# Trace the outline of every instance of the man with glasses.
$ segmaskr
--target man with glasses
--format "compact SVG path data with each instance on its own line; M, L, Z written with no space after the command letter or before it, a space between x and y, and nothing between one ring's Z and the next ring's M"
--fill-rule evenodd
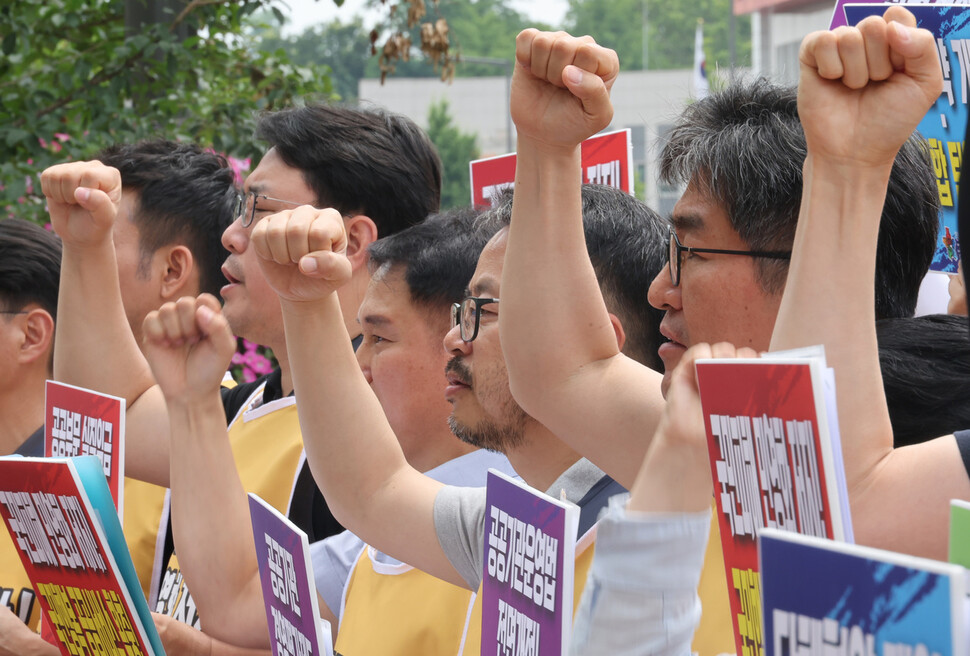
M341 329L336 291L349 272L343 251L348 243L338 215L332 212L309 213L303 208L270 217L257 226L252 240L270 284L280 293L294 378L303 400L298 409L305 429L307 456L334 514L367 543L432 575L473 591L479 588L483 565L484 489L455 488L433 481L409 465L365 378L358 372L351 348L336 337ZM446 368L445 398L453 405L450 423L455 434L472 445L504 452L517 473L529 484L558 498L563 496L580 506L580 533L590 528L609 497L623 488L558 439L557 435L519 409L509 390L497 321L502 305L500 285L506 228L489 241L479 258L465 298L454 313L456 324L444 339L451 357ZM614 188L588 185L583 188L585 235L609 302L616 339L630 355L654 363L658 315L642 301L642 290L665 263L666 225L658 216L633 198ZM471 613L464 653L478 653L480 616ZM507 225L514 201L506 196L493 211ZM585 550L577 567L576 583L581 589L592 550ZM555 340L556 326L548 325L545 336ZM323 367L334 375L317 375Z
M660 349L666 371L672 371L686 348L695 343L724 341L761 350L767 349L785 281L801 197L802 167L806 151L805 138L798 118L795 89L775 86L762 78L748 83L736 83L686 108L667 139L660 157L661 177L669 184L687 184L686 190L674 208L671 220L675 234L677 260L652 283L648 297L651 304L667 312L661 330L669 341ZM877 319L914 316L920 283L932 260L937 238L939 199L924 140L915 133L902 147L893 168L878 241L875 309Z
M420 221L437 208L440 196L440 162L427 136L410 120L381 111L320 105L309 105L268 114L260 119L256 135L271 147L245 181L247 211L225 229L221 242L230 253L222 267L224 312L235 335L272 348L280 367L262 379L222 392L237 467L247 490L257 492L317 540L339 530L302 462L302 444L278 297L266 283L249 243L251 231L268 214L299 205L336 208L343 217L350 242L351 279L341 292L342 340L360 335L356 313L369 281L367 246L378 238ZM59 379L121 396L129 402L126 422L128 470L135 477L162 484L169 484L169 423L164 400L123 316L118 289L118 271L109 237L122 191L116 171L95 163L76 163L49 168L41 177L55 230L65 238L62 297L69 299L63 309L54 371ZM181 573L206 568L206 561L182 553L178 562L171 560L159 587L159 610L198 625L197 615L220 612L218 600L189 598ZM172 505L214 503L218 500L183 497L178 480L171 480ZM217 548L223 537L213 531L208 537Z
M517 403L621 483L630 486L664 412L660 377L621 354L603 308L604 301L580 233L579 143L609 124L614 112L608 95L619 71L615 54L583 39L528 30L519 35L512 112L519 137L516 183L519 190L504 269L501 330L511 386ZM661 177L688 186L673 211L669 266L662 269L649 289L650 304L666 312L660 330L669 341L658 349L665 366L663 388L689 345L727 341L739 347L767 350L782 296L799 208L806 142L798 120L796 93L761 80L735 84L687 107L666 142L661 158ZM893 168L880 236L875 306L877 316L912 315L920 282L929 265L936 236L938 199L926 149L915 136L905 143ZM705 606L704 623L713 609L728 606L718 536L713 531L701 587L708 581L722 592ZM727 624L710 631L701 625L692 648L704 656L734 649ZM557 339L546 339L540 330L555 324Z

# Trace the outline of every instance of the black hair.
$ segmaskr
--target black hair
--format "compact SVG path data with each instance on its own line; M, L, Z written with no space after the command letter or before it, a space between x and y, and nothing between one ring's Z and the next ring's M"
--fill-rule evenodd
M56 319L61 259L61 241L56 235L33 223L21 219L9 218L0 221L0 309L8 311L18 311L34 302Z
M256 136L274 148L287 165L302 171L304 181L314 192L320 205L334 208L345 215L364 214L374 221L382 238L420 222L439 209L441 186L441 162L433 145L425 133L410 119L378 108L355 108L323 104L313 104L264 114L258 122Z
M939 314L908 318L877 320L880 365L896 447L923 442L970 426L970 342L966 329L966 316Z
M397 233L377 240L369 246L369 266L372 272L388 267L403 267L405 280L414 303L432 311L450 308L451 304L461 301L476 267L479 255L487 242L500 226L482 221L478 209L465 207L430 216L424 221Z
M159 248L180 243L189 248L198 267L200 291L217 295L225 281L220 269L228 254L221 242L222 234L235 218L233 214L237 192L234 173L224 158L194 145L165 140L152 140L131 144L119 144L108 147L96 156L99 161L120 171L123 189L136 191L139 199L132 219L138 231L141 257L140 274L147 267L151 257Z
M724 89L688 106L679 117L662 151L660 161L660 178L671 185L692 182L723 207L735 231L754 250L791 250L801 202L803 165L807 154L804 133L797 114L797 89L777 86L762 77L752 81L734 80ZM939 228L939 199L926 141L915 132L901 147L892 170L880 226L877 250L875 305L877 318L913 316L920 284L933 259ZM781 260L759 259L759 280L766 293L781 292L787 275L788 262Z
M668 255L668 223L656 213L631 195L609 186L584 184L582 188L583 220L587 250L608 310L619 318L626 336L623 353L657 371L663 372L663 363L656 351L664 339L658 329L665 312L652 307L647 301L647 291L652 281L666 264ZM512 190L506 190L496 199L494 208L487 213L496 215L506 224L511 222Z

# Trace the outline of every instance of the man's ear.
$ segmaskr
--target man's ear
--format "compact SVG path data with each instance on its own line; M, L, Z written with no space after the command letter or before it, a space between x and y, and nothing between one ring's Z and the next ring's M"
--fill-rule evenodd
M164 301L173 301L183 296L196 296L199 292L199 273L194 261L194 257L187 246L180 244L165 247L156 253L161 278L160 293Z
M378 229L374 221L366 215L357 215L345 219L345 226L348 240L347 251L347 256L351 263L354 271L367 266L369 245L378 239Z
M626 338L624 329L620 320L617 316L612 313L608 314L616 336L618 348L621 352L624 347Z
M23 339L18 350L18 358L21 363L28 364L40 360L48 362L54 339L54 319L47 311L37 306L25 308L27 313L23 319Z

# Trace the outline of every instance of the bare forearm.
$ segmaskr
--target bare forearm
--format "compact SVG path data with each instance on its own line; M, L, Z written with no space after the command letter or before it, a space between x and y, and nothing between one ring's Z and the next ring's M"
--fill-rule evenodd
M580 150L548 152L524 139L520 139L511 227L503 272L500 324L512 388L520 402L541 412L550 398L556 398L554 390L585 365L611 357L619 351L614 333L586 247L582 214Z
M63 252L55 343L54 374L58 380L122 397L130 404L155 383L150 369L136 342L126 318L121 296L114 248L110 239L97 247L81 248L65 244Z
M827 361L835 369L842 442L850 489L892 449L892 430L882 388L875 328L874 295L875 256L879 224L891 163L883 168L842 168L831 163L814 161L810 155L805 164L803 195L792 260L785 291L772 337L771 351L820 344L825 345Z
M125 398L127 411L126 432L126 475L160 485L167 485L167 416L159 399L148 399L155 382L150 369L133 336L122 305L114 248L109 238L106 243L94 248L79 248L64 244L54 348L54 378L60 381Z
M187 404L170 404L172 431L171 473L172 525L179 562L207 633L216 638L250 646L268 647L268 636L247 497L238 475L227 436L222 404L218 394L204 400Z
M583 227L579 146L571 151L549 151L520 138L512 221L504 266L499 320L512 393L523 408L552 430L558 436L623 484L631 484L643 455L660 415L659 375L624 360L586 246ZM641 398L629 405L615 394L631 374L637 377ZM622 428L611 432L611 440L601 440L601 428L608 423Z

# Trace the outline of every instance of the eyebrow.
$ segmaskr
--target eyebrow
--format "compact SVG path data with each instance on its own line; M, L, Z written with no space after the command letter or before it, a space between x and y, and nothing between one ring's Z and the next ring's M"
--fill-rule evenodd
M466 288L466 295L471 296L480 297L484 294L495 296L496 292L495 291L498 287L497 281L490 277L484 277L469 288Z
M681 232L702 230L705 226L703 218L699 215L691 213L685 213L671 216L671 223L677 232Z
M391 323L390 319L382 315L365 315L361 321L359 318L358 322L369 326L376 327L388 325Z

